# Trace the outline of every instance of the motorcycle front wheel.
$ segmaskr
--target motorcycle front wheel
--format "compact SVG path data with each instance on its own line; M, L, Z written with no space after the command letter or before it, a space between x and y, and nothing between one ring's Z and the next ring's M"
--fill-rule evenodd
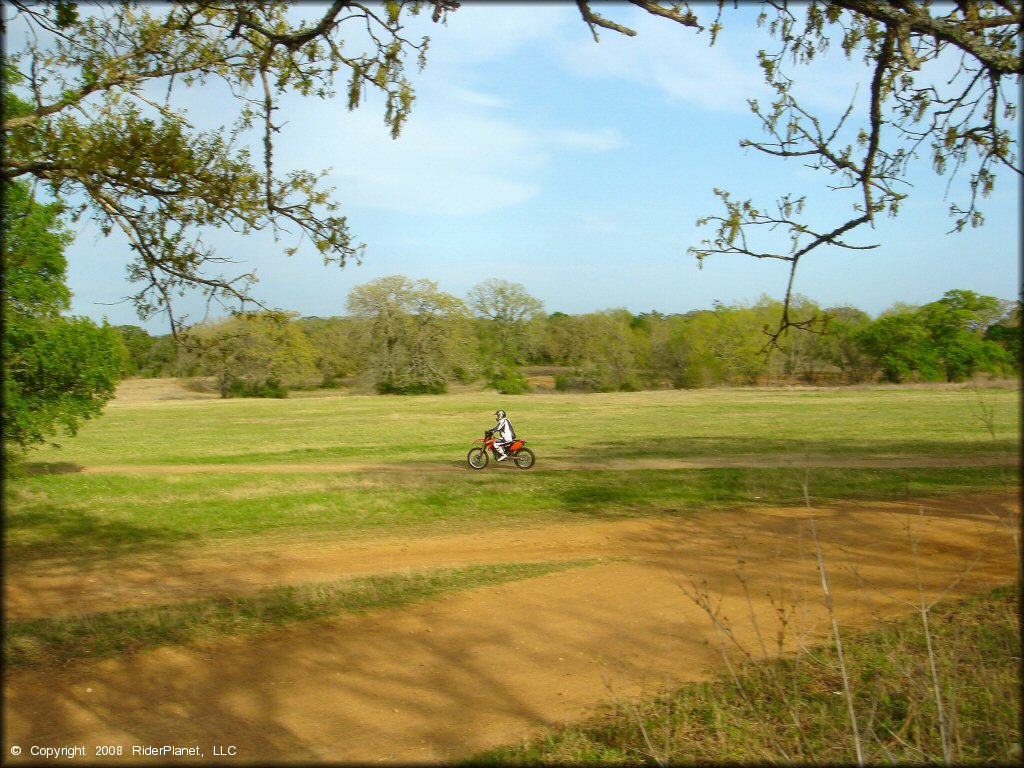
M535 460L535 456L531 449L525 447L518 450L514 455L513 460L517 467L521 469L528 469L533 466Z
M467 455L467 462L472 469L480 470L486 467L488 462L488 456L486 452L483 448L476 447L471 449L470 449Z

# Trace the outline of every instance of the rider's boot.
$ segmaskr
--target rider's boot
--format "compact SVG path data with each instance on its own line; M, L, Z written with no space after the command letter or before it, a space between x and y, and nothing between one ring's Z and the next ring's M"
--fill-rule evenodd
M503 461L508 458L508 455L503 448L498 448L498 452L497 461Z

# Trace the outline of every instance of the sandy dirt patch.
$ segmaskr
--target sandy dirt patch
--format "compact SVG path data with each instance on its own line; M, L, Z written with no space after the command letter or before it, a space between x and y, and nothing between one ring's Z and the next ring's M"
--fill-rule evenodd
M131 404L175 400L219 399L221 395L216 391L212 380L204 379L150 378L132 378L122 380L118 384L112 404Z
M722 664L716 631L693 597L702 592L712 596L743 645L760 654L755 625L774 636L776 603L789 607L792 632L786 648L825 637L828 629L805 508L747 510L689 518L632 520L359 545L278 541L243 548L204 549L170 564L155 559L111 572L38 574L7 585L10 604L26 614L62 611L75 604L94 610L140 602L168 602L206 594L237 593L267 585L467 563L596 558L600 564L506 585L469 591L413 607L319 622L251 639L234 638L194 648L167 648L55 670L16 670L5 675L4 727L8 746L82 744L92 760L94 745L121 745L129 757L133 745L199 746L205 762L446 762L586 716L600 702L704 677ZM902 503L844 503L813 510L840 619L845 626L866 626L906 611L918 600L910 536L918 543L918 566L928 599L982 592L1017 578L1019 497L1009 492ZM236 748L234 758L213 758L215 746Z

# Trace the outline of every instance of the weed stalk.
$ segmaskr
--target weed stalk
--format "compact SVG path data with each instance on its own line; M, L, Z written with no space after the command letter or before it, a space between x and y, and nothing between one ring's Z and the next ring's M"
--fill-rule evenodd
M846 700L858 765L864 766L864 758L847 671L841 638L833 604L819 538L816 529L813 511L810 504L808 470L801 483L808 514L810 529L815 547L818 569L820 575L826 608L829 614L842 678L845 700Z

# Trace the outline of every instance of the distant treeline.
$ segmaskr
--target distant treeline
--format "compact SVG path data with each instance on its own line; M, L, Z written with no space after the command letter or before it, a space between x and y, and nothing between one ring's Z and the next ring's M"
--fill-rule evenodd
M752 304L715 304L713 309L674 314L613 309L577 315L550 313L520 285L491 279L472 289L465 300L439 291L434 282L393 276L358 286L349 295L344 316L323 318L276 312L245 313L195 326L176 343L171 336L154 337L135 325L117 328L126 350L125 376L214 377L223 396L284 396L289 389L348 386L396 394L444 393L452 382L483 382L506 394L518 393L541 387L574 392L624 391L657 388L694 388L724 385L855 384L875 382L964 381L980 373L1003 377L1019 375L1021 304L957 289L924 306L896 305L874 318L854 307L822 307L806 297L796 297L789 316L809 321L810 330L791 329L768 354L768 331L778 326L783 305L767 296Z

